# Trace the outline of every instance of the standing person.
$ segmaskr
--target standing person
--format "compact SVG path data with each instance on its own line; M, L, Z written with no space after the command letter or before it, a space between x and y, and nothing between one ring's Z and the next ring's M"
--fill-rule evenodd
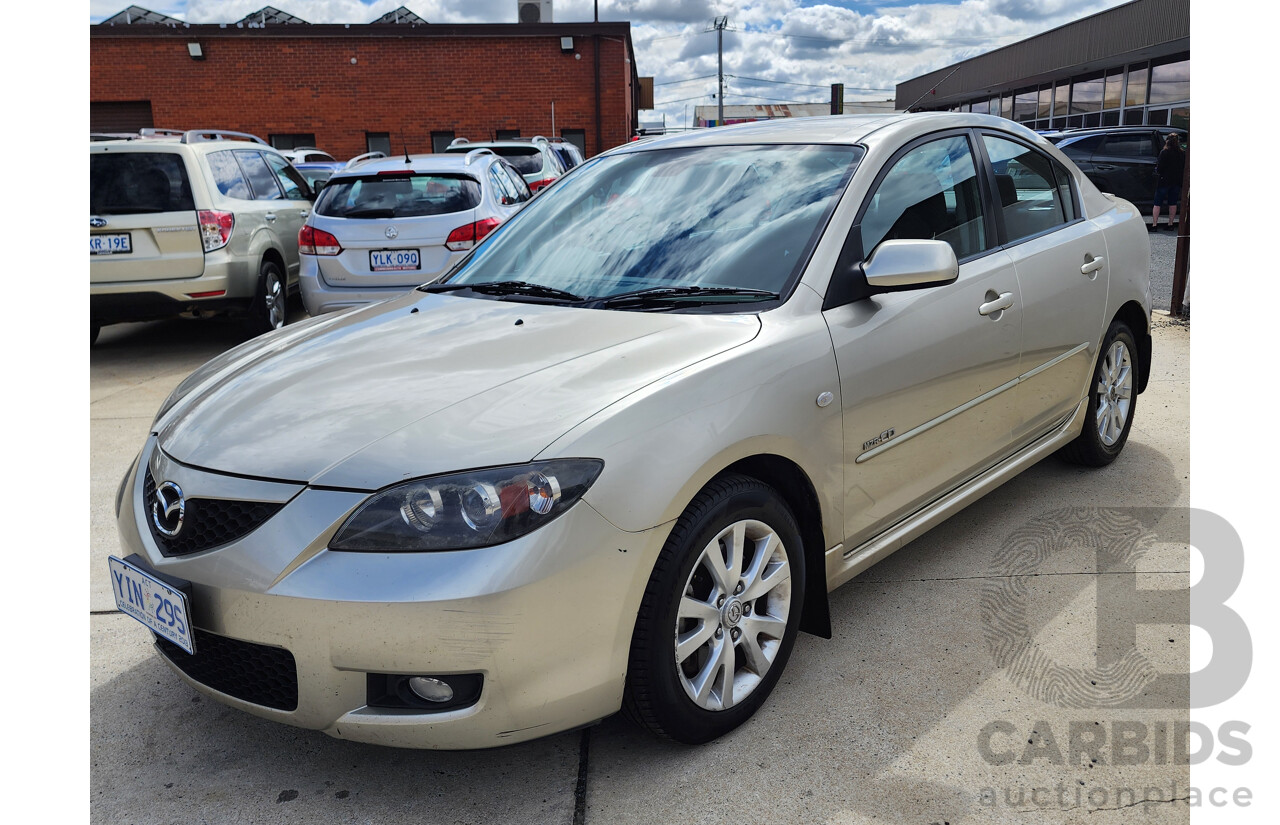
M1183 180L1185 157L1176 133L1170 133L1166 139L1164 147L1159 154L1156 166L1156 183L1151 227L1149 231L1157 231L1162 205L1168 205L1169 219L1168 224L1170 229L1174 228Z

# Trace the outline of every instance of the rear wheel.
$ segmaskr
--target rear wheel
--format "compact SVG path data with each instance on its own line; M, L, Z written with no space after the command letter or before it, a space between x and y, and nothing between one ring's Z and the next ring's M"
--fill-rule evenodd
M691 744L703 743L729 732L747 720L761 706L777 682L795 642L804 596L804 553L794 517L771 487L746 476L729 476L713 482L697 496L677 522L654 568L642 603L631 648L624 708L630 717L657 735Z
M1086 420L1078 437L1059 452L1061 456L1072 463L1098 467L1111 463L1123 449L1132 425L1137 399L1136 345L1133 333L1123 321L1112 322L1103 342L1090 391Z
M282 272L277 264L267 259L261 264L257 294L251 306L247 323L250 332L255 335L282 328L287 320L287 286Z
M96 342L96 340L100 333L101 328L100 324L95 322L91 322L91 345Z

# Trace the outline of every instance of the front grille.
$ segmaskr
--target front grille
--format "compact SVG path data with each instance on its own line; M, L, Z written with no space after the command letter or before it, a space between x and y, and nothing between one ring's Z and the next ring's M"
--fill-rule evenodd
M247 702L282 711L295 711L298 704L298 685L295 659L288 650L233 639L193 628L196 653L192 655L166 639L155 636L156 646L164 656L190 678L217 691Z
M167 557L182 556L210 549L243 537L251 532L285 506L279 503L194 498L185 500L185 516L177 536L169 537L159 532L152 516L157 486L148 467L144 482L144 514L148 527L162 554Z

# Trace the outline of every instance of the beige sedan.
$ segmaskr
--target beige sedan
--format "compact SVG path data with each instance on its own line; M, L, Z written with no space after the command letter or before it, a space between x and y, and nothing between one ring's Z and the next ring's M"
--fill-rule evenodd
M1132 205L1097 191L1059 151L1027 129L990 115L926 114L798 119L707 130L630 145L589 161L496 230L440 280L384 302L328 315L257 338L198 369L167 400L116 498L122 557L111 561L117 603L153 632L159 654L195 689L249 713L349 739L412 748L478 748L516 742L590 723L622 709L653 732L688 744L708 741L747 721L776 685L800 631L829 635L828 592L1051 452L1094 467L1118 458L1150 370L1148 237Z

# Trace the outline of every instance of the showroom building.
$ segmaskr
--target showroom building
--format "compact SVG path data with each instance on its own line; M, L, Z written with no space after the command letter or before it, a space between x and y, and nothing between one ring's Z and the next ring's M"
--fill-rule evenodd
M369 151L422 153L440 150L456 137L480 140L535 136L562 137L575 143L589 156L626 141L636 131L642 95L628 22L591 23L431 24L403 7L368 24L312 24L270 7L228 23L191 24L134 6L90 28L90 132L124 132L146 127L178 129L225 129L256 134L281 149L315 145L341 159Z
M1136 0L896 85L895 104L900 111L957 111L997 114L1038 130L1144 124L1190 129L1190 0Z

